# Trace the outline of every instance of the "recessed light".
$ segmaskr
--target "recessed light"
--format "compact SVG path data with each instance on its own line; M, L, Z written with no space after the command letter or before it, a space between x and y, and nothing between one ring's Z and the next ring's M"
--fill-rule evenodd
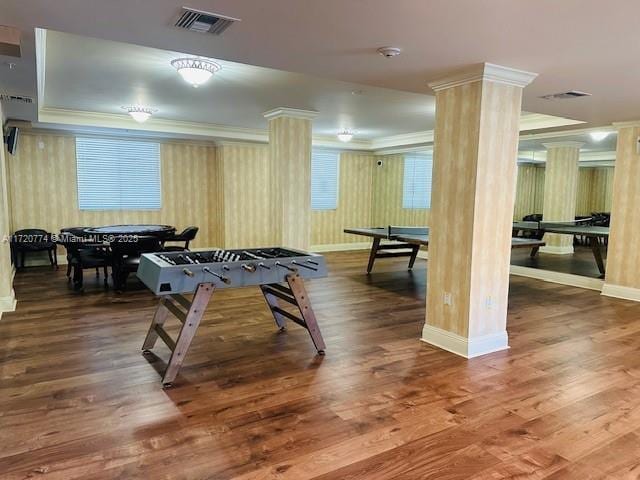
M342 142L346 143L352 140L353 136L353 132L349 130L345 129L344 129L337 134L337 138Z
M207 82L213 74L221 69L221 66L217 63L211 60L203 58L179 58L171 61L171 64L178 72L186 82L197 88L199 86Z
M401 51L402 51L400 48L396 47L388 46L384 46L386 47L381 47L377 49L377 52L381 55L387 58L395 57L396 56L400 55Z
M157 110L145 107L137 106L129 106L127 107L123 106L122 108L127 111L127 112L133 119L139 123L143 123L148 120L153 113L157 111Z
M594 131L589 133L591 137L594 141L599 142L603 140L608 137L611 132L603 131Z

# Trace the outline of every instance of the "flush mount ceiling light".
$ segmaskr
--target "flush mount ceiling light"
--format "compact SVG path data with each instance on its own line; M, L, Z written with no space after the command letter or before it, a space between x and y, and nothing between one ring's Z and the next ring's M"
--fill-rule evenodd
M593 140L597 142L601 141L608 137L611 132L601 131L593 131L595 132L590 132L590 135Z
M347 142L351 141L353 137L353 132L350 131L345 129L341 131L337 134L337 138L341 141L346 143Z
M138 106L129 106L127 107L123 106L122 108L127 111L127 112L133 119L139 123L143 123L150 118L150 117L156 110L150 108Z
M197 87L207 82L212 75L221 69L221 66L215 62L208 59L200 58L179 58L171 61L171 65L175 68L185 81L195 87Z

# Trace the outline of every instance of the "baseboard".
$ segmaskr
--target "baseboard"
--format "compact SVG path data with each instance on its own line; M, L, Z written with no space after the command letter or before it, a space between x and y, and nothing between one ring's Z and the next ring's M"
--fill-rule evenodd
M16 306L17 302L15 295L14 289L11 289L11 296L0 297L0 314L3 312L10 312L15 311Z
M582 288L593 290L602 291L604 280L600 279L565 273L515 265L510 265L510 272L512 275L521 276L554 283Z
M424 324L421 341L466 358L472 358L499 351L504 350L509 348L508 341L508 335L506 331L491 334L478 337L468 338L459 335L427 324Z
M629 300L640 302L640 289L636 288L617 285L605 283L602 289L602 295L612 297Z
M372 243L370 242L358 242L356 243L328 244L311 246L309 250L313 252L325 252L340 251L363 250L370 250Z
M548 245L540 247L539 252L544 253L558 255L568 255L574 253L574 248L572 245L566 246L557 246Z

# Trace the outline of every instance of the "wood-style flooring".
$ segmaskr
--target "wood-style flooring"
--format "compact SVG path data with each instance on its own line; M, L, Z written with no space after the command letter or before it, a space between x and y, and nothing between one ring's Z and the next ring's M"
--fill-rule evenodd
M599 279L600 275L597 265L590 247L580 245L574 247L574 254L561 255L539 252L533 259L527 249L513 249L511 255L511 264L520 266L590 277ZM606 251L602 253L606 255Z
M173 389L162 390L159 373L169 352L158 346L159 359L146 359L139 351L156 303L152 294L132 283L129 291L121 295L101 290L101 283L87 274L84 296L69 292L63 271L53 272L47 267L28 269L16 275L17 310L0 318L0 479L239 479L348 480L359 479L640 479L640 304L602 297L596 292L512 276L508 325L511 349L468 361L418 341L424 317L426 262L419 259L413 273L406 272L406 259L379 261L372 276L364 275L368 252L328 253L330 277L306 284L328 347L326 357L317 357L306 331L294 325L280 335L257 288L217 291Z

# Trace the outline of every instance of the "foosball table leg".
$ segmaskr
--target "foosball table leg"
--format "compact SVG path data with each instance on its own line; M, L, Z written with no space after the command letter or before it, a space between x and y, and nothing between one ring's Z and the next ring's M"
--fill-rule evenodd
M171 295L175 303L167 296L161 300L142 348L144 353L148 353L159 337L172 352L165 371L162 382L164 387L170 387L178 373L213 293L215 286L211 283L200 283L197 288L192 300L190 301L180 295ZM163 327L170 312L183 323L175 342Z
M297 272L286 275L286 280L289 288L279 284L270 284L261 286L261 290L278 326L283 330L285 326L286 318L308 330L318 354L324 355L326 347L323 339L314 313L306 291L302 277L301 278ZM301 318L283 309L279 306L278 299L281 299L294 306L300 311Z

